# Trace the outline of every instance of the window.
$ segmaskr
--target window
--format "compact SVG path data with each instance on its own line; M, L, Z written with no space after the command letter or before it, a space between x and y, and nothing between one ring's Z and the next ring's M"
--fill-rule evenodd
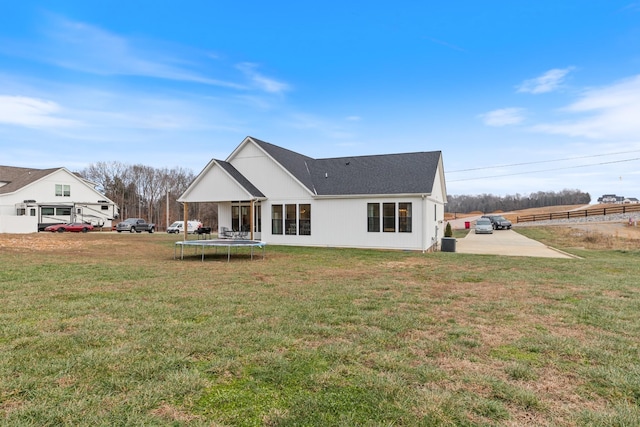
M241 206L241 231L248 232L250 231L250 206Z
M109 206L107 205L101 205L101 210L106 211L104 210L109 210Z
M71 207L62 207L60 208L56 208L56 215L61 216L70 216L71 214Z
M400 203L382 203L382 232L412 232L412 203L406 202ZM380 203L367 203L367 232L380 232L381 216ZM396 224L396 214L397 213L398 220Z
M367 232L380 232L380 203L368 203L367 208L367 215L368 219Z
M54 215L55 213L55 208L51 207L42 207L41 210L41 214L44 215Z
M299 235L311 235L311 229L310 225L311 223L311 211L310 204L299 204Z
M254 219L254 231L257 232L261 232L261 205L257 204L254 208L255 212Z
M17 216L22 216L26 215L26 208L17 208Z
M60 196L69 197L70 195L70 185L56 184L55 185L55 196Z
M240 231L240 206L236 205L232 207L232 214L231 225L232 231Z
M30 216L36 216L36 209L32 208L30 210Z
M395 225L395 203L383 203L383 232L396 232Z
M272 205L272 234L277 235L283 235L283 205Z
M398 218L399 216L398 231L401 232L412 232L412 203L398 203Z
M286 204L285 207L285 234L290 235L297 235L296 218L296 204Z

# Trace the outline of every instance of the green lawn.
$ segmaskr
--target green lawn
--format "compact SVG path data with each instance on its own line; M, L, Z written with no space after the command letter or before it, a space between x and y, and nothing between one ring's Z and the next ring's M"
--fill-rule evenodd
M237 257L191 256L182 261L173 259L176 236L87 233L0 237L0 425L51 426L139 425L212 426L438 426L477 425L640 426L640 251L561 248L584 257L570 260L319 248L267 247L265 260ZM555 234L542 230L529 230L538 238L553 244Z

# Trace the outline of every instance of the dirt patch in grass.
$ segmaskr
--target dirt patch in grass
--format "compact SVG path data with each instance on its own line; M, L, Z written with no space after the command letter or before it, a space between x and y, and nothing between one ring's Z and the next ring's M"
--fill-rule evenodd
M150 412L151 414L162 419L172 422L188 423L196 420L200 417L187 413L176 407L167 403L163 403L156 409Z
M547 239L554 239L553 247L575 248L599 250L636 250L640 248L640 227L630 226L624 222L596 222L585 224L574 224L552 225L537 227L542 230ZM552 244L547 241L544 243Z
M118 239L110 233L95 232L93 233L41 233L19 234L4 234L0 233L0 250L21 252L28 251L40 252L59 251L71 251L92 250L97 249L104 253L105 248L125 247L130 245L131 240Z

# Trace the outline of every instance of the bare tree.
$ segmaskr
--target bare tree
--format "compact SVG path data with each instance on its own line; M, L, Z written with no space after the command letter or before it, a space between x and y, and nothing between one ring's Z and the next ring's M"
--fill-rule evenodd
M446 207L446 212L463 212L467 213L477 211L485 213L493 212L501 210L508 211L539 207L561 205L588 204L591 200L591 196L587 193L577 190L565 189L559 192L547 191L539 191L526 196L518 194L512 195L507 195L502 197L490 194L474 195L448 195L448 203Z
M182 205L176 201L184 192L195 178L192 171L182 168L170 169L166 168L158 169L143 165L127 165L120 162L97 162L78 173L85 178L94 182L103 193L120 207L121 217L145 217L151 222L162 225L166 222L182 218L183 214ZM199 205L189 206L189 218L196 218L204 210L208 219L217 223L217 206L206 209Z

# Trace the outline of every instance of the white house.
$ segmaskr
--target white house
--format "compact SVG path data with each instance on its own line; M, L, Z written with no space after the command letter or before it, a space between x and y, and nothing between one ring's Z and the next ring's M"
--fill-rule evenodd
M218 202L219 234L223 227L236 231L246 231L250 238L281 245L380 248L427 251L435 248L443 235L444 207L447 200L441 151L319 159L314 159L252 137L246 137L225 161L212 159L179 199L181 203Z
M72 173L65 168L39 169L0 166L0 233L27 233L36 232L51 224L75 222L90 223L95 226L111 227L111 221L119 215L117 205L95 189L95 185Z

